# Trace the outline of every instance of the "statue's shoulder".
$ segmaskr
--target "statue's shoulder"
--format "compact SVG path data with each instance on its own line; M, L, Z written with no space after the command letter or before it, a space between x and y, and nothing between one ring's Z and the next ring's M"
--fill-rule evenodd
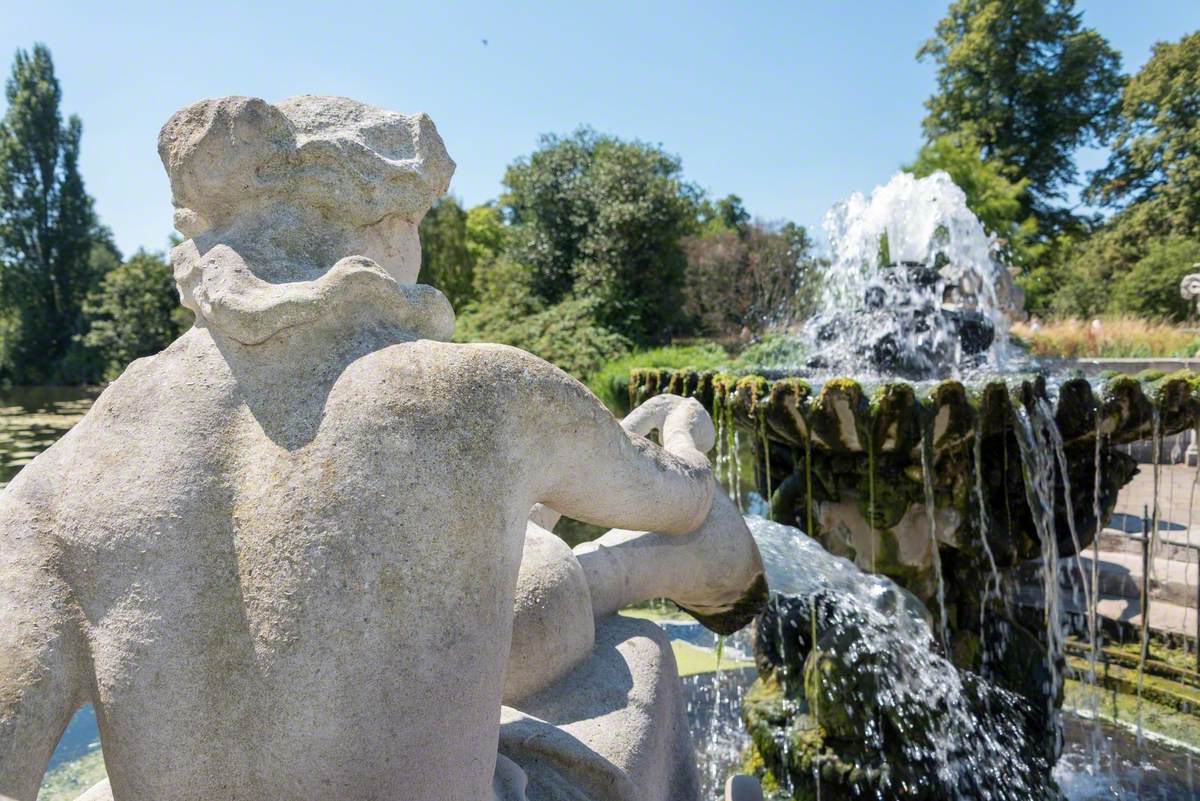
M524 373L541 374L558 370L553 365L527 352L511 346L492 343L463 343L421 339L384 347L366 358L375 365L375 369L383 369L393 373L406 373L417 370L447 377L464 378L478 376L498 377Z
M150 407L162 404L167 397L176 398L189 395L199 400L205 389L233 383L231 371L206 329L192 327L159 353L133 360L118 378L109 383L93 407L92 416L103 410L111 410L117 407Z
M473 402L489 401L499 403L510 401L524 403L533 398L545 399L566 390L582 390L577 381L557 367L541 358L515 347L491 343L455 343L427 340L419 340L391 347L373 355L378 365L402 387L427 387L438 395L447 394Z

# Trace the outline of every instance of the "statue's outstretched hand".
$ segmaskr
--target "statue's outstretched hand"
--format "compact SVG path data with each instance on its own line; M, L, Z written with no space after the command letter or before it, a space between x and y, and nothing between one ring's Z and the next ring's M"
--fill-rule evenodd
M693 451L703 454L711 450L715 442L715 430L710 415L695 398L685 398L677 395L663 394L650 398L623 419L621 425L628 432L648 436L652 430L660 431L663 446L667 451L680 455Z

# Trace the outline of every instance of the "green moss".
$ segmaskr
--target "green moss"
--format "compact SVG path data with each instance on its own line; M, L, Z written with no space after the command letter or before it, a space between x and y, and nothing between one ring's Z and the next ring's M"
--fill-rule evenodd
M1128 696L1139 696L1179 712L1200 716L1200 689L1144 671L1140 676L1136 668L1125 667L1110 662L1100 666L1096 679L1100 687ZM1087 675L1088 661L1080 657L1067 657L1067 665L1075 678L1080 679Z
M870 411L861 386L853 379L833 379L823 385L808 417L813 434L817 441L832 449L860 451L869 438L867 427ZM850 416L846 421L838 409L844 407Z
M1145 697L1140 702L1135 696L1109 688L1102 688L1098 691L1079 680L1068 678L1065 682L1065 694L1064 707L1091 715L1094 707L1097 718L1106 722L1131 728L1140 726L1146 731L1195 747L1200 747L1200 719Z

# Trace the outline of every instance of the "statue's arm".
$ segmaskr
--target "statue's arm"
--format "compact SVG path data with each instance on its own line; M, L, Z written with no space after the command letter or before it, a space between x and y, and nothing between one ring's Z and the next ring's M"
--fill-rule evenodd
M83 700L85 649L68 599L69 593L57 573L55 554L36 532L33 522L41 517L21 505L9 490L0 495L0 801L35 801L46 766L70 718Z
M624 428L592 393L571 377L543 362L535 381L534 434L540 441L533 451L539 480L535 488L536 500L565 515L601 526L682 534L693 531L705 520L714 497L714 479L705 453L712 445L714 437L710 416L696 400L667 396L656 399L647 411L628 417ZM662 448L644 437L652 428L661 432Z

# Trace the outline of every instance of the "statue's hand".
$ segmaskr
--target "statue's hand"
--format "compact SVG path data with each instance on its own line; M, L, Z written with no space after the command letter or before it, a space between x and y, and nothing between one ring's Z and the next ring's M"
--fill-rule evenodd
M688 450L694 450L702 454L710 451L715 442L715 430L710 415L696 399L667 394L651 397L622 420L621 425L628 432L646 436L655 429L660 432L663 446L667 451L678 454Z

